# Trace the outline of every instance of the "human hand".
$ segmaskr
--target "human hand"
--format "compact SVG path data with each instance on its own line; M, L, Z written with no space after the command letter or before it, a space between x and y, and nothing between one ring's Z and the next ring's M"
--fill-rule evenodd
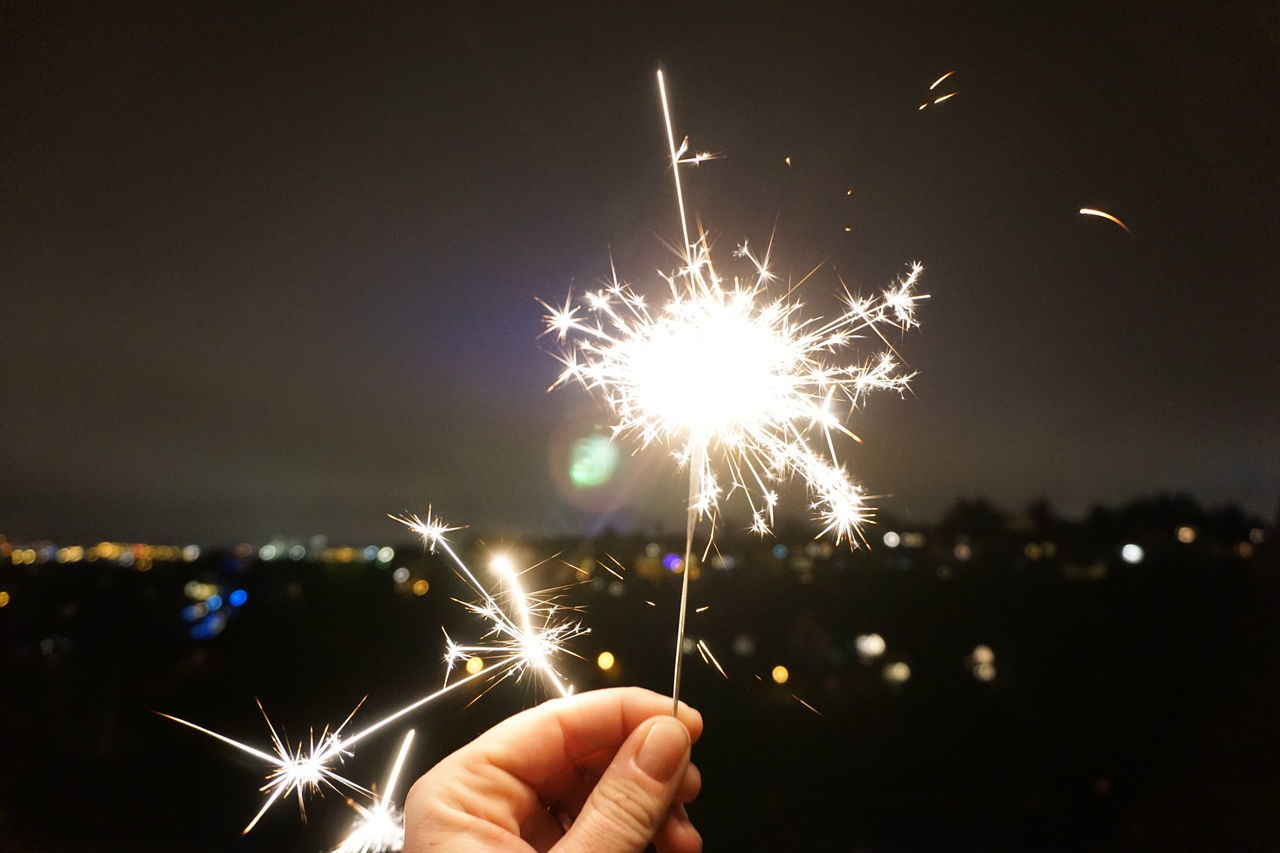
M702 734L701 715L681 702L677 718L670 716L671 699L638 687L597 690L547 702L507 719L446 758L416 782L405 799L405 853L493 853L547 853L641 853L652 842L660 853L699 853L703 845L683 806L700 792L700 772L690 761L691 744Z

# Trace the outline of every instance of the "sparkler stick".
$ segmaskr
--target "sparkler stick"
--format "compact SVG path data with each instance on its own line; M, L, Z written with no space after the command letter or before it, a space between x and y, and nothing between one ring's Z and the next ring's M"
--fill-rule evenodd
M681 229L680 269L666 278L671 298L659 309L650 309L644 297L618 279L575 304L571 294L560 308L545 304L547 332L554 331L565 348L560 358L564 368L553 387L572 380L601 395L617 417L613 433L637 435L642 445L666 442L689 471L686 541L673 677L673 707L678 707L690 570L697 522L705 516L711 522L710 549L721 492L711 467L713 454L729 472L729 494L742 490L751 506L753 532L767 533L778 497L770 486L796 474L807 483L822 531L856 543L870 511L862 491L837 460L833 433L853 434L841 423L871 389L905 390L912 375L902 372L881 326L895 326L903 330L915 325L916 283L923 267L916 264L877 298L854 297L846 288L844 311L832 320L799 317L802 304L790 297L809 275L778 297L769 297L769 250L757 258L744 243L735 254L755 267L753 277L725 280L716 272L705 232L691 240L680 175L680 167L706 158L686 158L687 140L677 145L663 74L659 71L658 84ZM833 355L869 333L877 335L886 349L863 363L836 364Z

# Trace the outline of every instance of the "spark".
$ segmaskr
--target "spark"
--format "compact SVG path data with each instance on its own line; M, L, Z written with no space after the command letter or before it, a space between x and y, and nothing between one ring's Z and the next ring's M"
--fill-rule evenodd
M705 642L705 640L699 640L697 647L703 658L704 662L714 666L726 680L729 678L726 672Z
M1128 233L1132 234L1131 229L1122 221L1111 214L1100 210L1087 208L1081 208L1079 211L1080 214L1103 218L1112 222L1122 228Z
M956 72L954 70L947 72L932 83L929 88L930 91L934 90L938 85Z
M691 241L680 173L682 146L677 149L663 74L657 74L681 228L680 269L664 277L669 298L658 308L615 275L605 287L554 307L544 301L546 331L561 341L563 370L551 387L574 382L601 396L615 415L614 434L631 436L643 446L664 444L689 472L686 542L673 691L677 700L694 530L699 520L708 519L713 533L721 498L742 491L752 511L751 530L765 534L773 523L774 496L770 486L797 475L807 484L822 533L856 542L872 510L862 490L835 456L835 434L850 434L843 423L871 390L905 391L913 374L903 372L883 330L892 326L904 331L916 325L915 304L926 297L915 291L922 267L918 262L877 297L854 296L845 288L842 312L832 319L805 316L794 292L810 275L777 296L771 294L770 245L760 254L743 244L734 255L745 262L743 272L724 278L716 268L705 231ZM873 335L884 345L881 353L861 360L839 360L836 354ZM716 470L727 473L723 487Z
M811 711L821 717L825 718L825 715L809 703L802 699L797 694L792 694L792 698Z
M403 850L404 836L404 816L394 803L395 788L415 733L410 729L405 736L382 791L380 795L375 795L373 805L366 807L348 799L348 803L357 813L358 817L350 832L330 853L390 853Z
M933 102L934 105L939 104L955 96L958 92L953 92L936 98Z
M696 609L695 612L699 614L707 611L710 607L710 605L706 605Z

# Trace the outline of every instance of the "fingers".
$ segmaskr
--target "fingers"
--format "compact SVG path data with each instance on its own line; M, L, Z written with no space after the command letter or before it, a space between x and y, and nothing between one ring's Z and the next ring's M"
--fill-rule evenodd
M690 746L702 732L701 715L681 703L677 717L671 717L671 699L639 688L614 688L554 700L510 718L443 760L413 786L406 798L406 852L518 849L523 839L538 851L548 850L567 822L574 821L565 838L570 847L554 846L575 853L610 853L642 849L661 831L665 853L696 853L701 843L683 813L669 810L696 797L701 785L700 772L689 764ZM642 749L654 731L660 732L650 751Z
M572 781L564 775L564 767L578 768L595 753L612 754L638 726L651 717L671 714L671 699L640 688L629 687L598 690L548 702L510 718L492 729L466 749L479 748L485 761L509 773L540 792L546 801L559 800L566 792L560 789ZM678 718L695 742L703 730L701 715L681 702Z
M681 789L689 762L692 739L690 729L681 721L665 714L647 720L630 734L589 796L577 818L555 849L558 853L641 853L668 821L669 810ZM672 828L673 838L678 844L687 839L679 828Z

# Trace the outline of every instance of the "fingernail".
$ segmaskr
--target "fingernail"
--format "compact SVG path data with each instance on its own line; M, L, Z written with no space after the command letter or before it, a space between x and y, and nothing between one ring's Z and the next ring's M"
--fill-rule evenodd
M654 719L648 732L636 756L636 761L641 770L655 780L665 784L671 780L684 763L690 742L688 731L683 724L673 717L659 717Z

